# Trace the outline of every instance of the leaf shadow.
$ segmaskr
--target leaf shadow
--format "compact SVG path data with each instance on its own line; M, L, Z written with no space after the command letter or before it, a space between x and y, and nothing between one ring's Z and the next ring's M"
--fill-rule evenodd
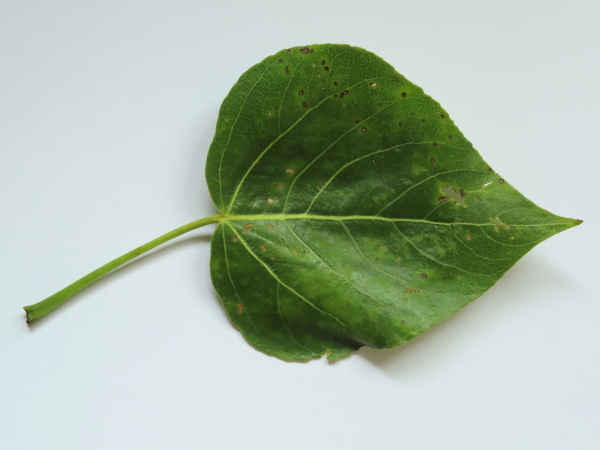
M28 330L33 333L48 323L58 319L63 314L77 303L78 299L87 295L90 293L103 288L105 284L115 281L131 272L142 268L161 255L167 254L200 243L210 242L213 233L187 237L174 241L169 242L133 260L114 270L72 297L65 303L42 319L36 322L27 324ZM24 313L22 317L24 321Z
M540 256L531 255L520 261L503 276L491 289L447 319L403 345L390 349L380 350L363 346L356 354L392 377L416 377L432 370L437 370L451 360L460 346L467 346L472 339L478 336L478 331L490 326L492 322L510 316L511 312L519 309L524 301L536 301L543 307L543 296L539 294L541 285L546 292L557 291L578 291L577 283L566 275L562 269L551 264Z

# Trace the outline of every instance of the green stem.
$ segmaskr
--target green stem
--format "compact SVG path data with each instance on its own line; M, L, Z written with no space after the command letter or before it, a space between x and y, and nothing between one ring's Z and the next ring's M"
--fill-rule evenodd
M24 307L27 318L27 323L32 323L44 317L57 308L80 291L108 273L137 257L149 251L162 244L188 232L209 224L220 222L223 217L218 215L197 220L173 230L121 256L102 266L49 297L35 304Z

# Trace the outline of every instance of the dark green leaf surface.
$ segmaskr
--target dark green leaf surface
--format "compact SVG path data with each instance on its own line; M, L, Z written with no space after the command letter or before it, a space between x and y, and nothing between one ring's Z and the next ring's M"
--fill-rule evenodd
M207 163L207 180L212 197L223 217L212 239L211 278L229 316L252 345L264 352L286 360L304 361L327 353L330 359L342 358L364 345L380 348L398 346L451 315L484 292L498 280L502 274L537 243L580 222L550 213L529 201L486 164L439 104L379 57L363 49L342 45L317 45L284 50L254 66L241 77L223 103Z

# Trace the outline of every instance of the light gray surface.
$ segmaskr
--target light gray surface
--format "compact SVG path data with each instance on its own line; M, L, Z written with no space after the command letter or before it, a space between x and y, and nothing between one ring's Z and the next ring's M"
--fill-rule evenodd
M0 12L0 447L8 449L368 449L597 449L600 417L600 302L597 288L600 220L597 196L598 139L598 1L414 2L241 1L209 2L178 1L131 1L2 1ZM214 213L204 181L204 162L222 99L244 70L284 47L325 42L349 43L374 51L439 101L494 169L535 202L556 213L585 220L585 224L542 243L514 267L494 288L455 316L405 346L385 352L366 349L333 365L321 360L306 364L285 363L253 350L227 321L209 280L209 226L104 279L40 325L27 328L21 307L39 300L114 257L181 224Z

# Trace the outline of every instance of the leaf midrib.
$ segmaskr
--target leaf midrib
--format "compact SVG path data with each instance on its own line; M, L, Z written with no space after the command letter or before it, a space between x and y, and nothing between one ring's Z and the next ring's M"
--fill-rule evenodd
M477 223L463 222L441 222L422 219L404 218L394 218L381 216L359 215L350 215L340 216L309 214L242 214L240 215L222 215L219 222L240 221L270 220L274 221L299 220L333 221L337 222L350 221L361 221L390 222L395 223L399 222L410 223L418 223L432 225L455 226L494 227L498 227L498 223L494 222ZM569 224L570 218L563 221L559 221L550 223L504 223L504 226L527 227L541 227L564 226Z

